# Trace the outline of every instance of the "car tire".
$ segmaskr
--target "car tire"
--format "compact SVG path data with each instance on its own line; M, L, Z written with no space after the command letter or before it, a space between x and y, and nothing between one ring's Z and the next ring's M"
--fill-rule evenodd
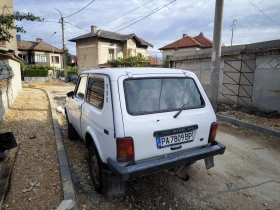
M108 180L107 173L105 172L103 164L96 148L93 142L90 146L89 151L89 166L91 178L93 183L94 187L98 193L106 193L107 191Z
M66 113L67 121L67 128L68 132L67 130L68 139L73 140L77 140L78 138L78 134L74 127L73 126L69 121L67 114Z

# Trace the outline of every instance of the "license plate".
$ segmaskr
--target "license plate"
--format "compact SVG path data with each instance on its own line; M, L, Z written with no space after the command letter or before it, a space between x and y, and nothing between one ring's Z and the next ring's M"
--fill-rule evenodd
M161 137L157 137L157 146L158 148L162 148L174 145L185 143L192 142L193 140L193 132L188 132L184 133L177 134Z

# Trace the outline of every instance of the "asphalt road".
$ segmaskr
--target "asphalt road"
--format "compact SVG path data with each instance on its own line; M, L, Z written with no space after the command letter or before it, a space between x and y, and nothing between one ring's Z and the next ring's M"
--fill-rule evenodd
M109 198L95 192L89 174L87 152L82 140L72 141L68 140L66 136L67 127L65 117L59 114L59 122L61 126L63 137L69 160L74 183L81 209L188 209L276 209L280 209L280 138L272 137L253 131L236 127L226 124L221 124L216 139L227 146L225 154L220 156L215 156L215 167L207 171L204 165L204 161L199 161L194 164L183 169L181 173L190 175L189 181L184 181L178 178L170 172L161 172L129 181L126 185L126 195L113 198ZM48 88L53 95L54 100L61 106L64 102L63 95L72 88L71 86L65 87L46 86L43 88Z

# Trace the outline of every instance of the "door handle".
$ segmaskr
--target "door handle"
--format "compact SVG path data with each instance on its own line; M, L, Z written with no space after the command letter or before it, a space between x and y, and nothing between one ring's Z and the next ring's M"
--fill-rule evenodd
M78 109L81 109L81 105L78 105Z

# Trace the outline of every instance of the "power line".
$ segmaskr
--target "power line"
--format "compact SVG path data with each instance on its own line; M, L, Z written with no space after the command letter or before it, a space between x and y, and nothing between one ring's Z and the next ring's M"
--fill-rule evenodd
M135 24L140 21L148 17L157 12L166 7L172 3L176 1L177 0L174 0L172 1L167 4L166 4L161 7L157 9L156 9L152 12L140 19L136 21L131 24L130 24L127 26L122 28L115 32L118 32L130 26Z
M280 25L279 23L272 19L267 15L265 14L263 10L262 10L251 1L249 0L248 1L251 5L255 7L255 9L256 9L260 12L266 17L273 22L278 25Z
M46 20L43 20L43 22L49 22L61 24L59 22L55 21L48 20L50 21Z
M122 24L118 26L111 29L112 30L113 30L120 27L121 26L125 25L129 23L142 17L143 16L138 16L140 17L134 18L133 19Z
M66 32L73 36L74 36L72 33L65 28L64 28Z
M75 27L83 30L90 33L91 32L87 30L75 25L68 22L64 22Z
M63 18L67 18L72 16L78 13L83 10L95 1L96 0L92 0L91 2L81 9L74 13Z
M110 23L128 14L140 8L153 1L154 0L150 0L150 1L132 10L116 18L112 19L112 20L107 22L100 26L101 27Z
M88 13L93 11L97 9L98 8L99 8L104 5L107 0L102 0L104 1L98 1L102 3L98 4L97 6L96 4L94 8L90 9L89 9L82 15L85 16L88 14Z

